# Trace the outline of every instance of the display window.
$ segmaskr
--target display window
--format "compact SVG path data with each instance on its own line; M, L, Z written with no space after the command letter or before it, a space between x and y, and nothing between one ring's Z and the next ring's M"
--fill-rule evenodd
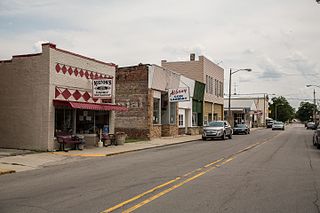
M101 129L105 133L109 133L109 111L97 111L91 110L75 109L71 109L67 107L55 107L55 135L60 132L70 134L98 134Z

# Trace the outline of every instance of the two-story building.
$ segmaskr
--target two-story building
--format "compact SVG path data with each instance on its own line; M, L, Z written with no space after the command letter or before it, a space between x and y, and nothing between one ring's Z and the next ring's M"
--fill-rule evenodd
M201 123L205 125L209 122L213 120L220 120L224 119L224 106L223 108L224 100L224 70L219 66L203 56L199 56L199 60L195 60L195 54L190 54L190 61L179 61L169 62L165 60L161 60L161 66L181 74L187 77L203 83L205 84L205 90L203 106L203 117L199 118Z

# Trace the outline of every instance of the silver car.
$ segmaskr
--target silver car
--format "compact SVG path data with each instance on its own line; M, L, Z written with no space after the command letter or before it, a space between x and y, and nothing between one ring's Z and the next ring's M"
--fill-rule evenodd
M233 132L230 124L226 121L213 121L209 123L207 127L206 125L203 129L202 139L205 140L208 138L220 138L224 140L228 137L230 140L232 137Z
M272 130L285 130L285 126L283 122L279 121L275 121L272 126Z

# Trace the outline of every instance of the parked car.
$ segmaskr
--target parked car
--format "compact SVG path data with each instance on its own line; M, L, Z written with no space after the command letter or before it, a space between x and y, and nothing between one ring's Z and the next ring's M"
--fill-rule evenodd
M272 126L272 130L285 130L285 126L283 122L279 121L274 121L273 125Z
M250 127L249 129L248 125L244 124L237 124L233 129L233 134L250 134Z
M313 122L308 122L306 125L307 130L308 129L312 129L315 130L316 128L316 124Z
M270 119L271 120L267 120L266 123L267 128L272 128L273 123L274 121Z
M233 139L232 138L233 131L230 124L226 121L213 121L203 128L203 130L202 139L205 140L208 138L220 138L224 140L228 137L229 139Z
M317 147L319 150L320 148L320 127L319 127L314 131L313 138L313 145Z

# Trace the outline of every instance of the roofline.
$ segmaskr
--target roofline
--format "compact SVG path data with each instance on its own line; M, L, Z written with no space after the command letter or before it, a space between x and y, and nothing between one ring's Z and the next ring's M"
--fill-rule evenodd
M54 49L61 52L72 55L96 62L102 64L114 67L117 67L117 65L113 63L109 63L94 59L95 58L90 58L82 55L65 50L57 48L56 45L57 44L49 43L43 43L42 46L49 46L49 48ZM41 53L25 54L18 55L14 55L13 54L12 59L7 60L0 60L0 63L12 62L13 57L14 58L24 58L29 57L38 56L42 54L42 51Z
M117 65L113 63L109 63L94 59L95 58L90 58L86 56L81 55L73 52L62 49L56 47L56 44L50 43L43 43L42 46L46 46L49 45L49 48L54 49L61 52L72 55L83 58L89 60L100 63L105 65L114 66L112 67L117 67Z

